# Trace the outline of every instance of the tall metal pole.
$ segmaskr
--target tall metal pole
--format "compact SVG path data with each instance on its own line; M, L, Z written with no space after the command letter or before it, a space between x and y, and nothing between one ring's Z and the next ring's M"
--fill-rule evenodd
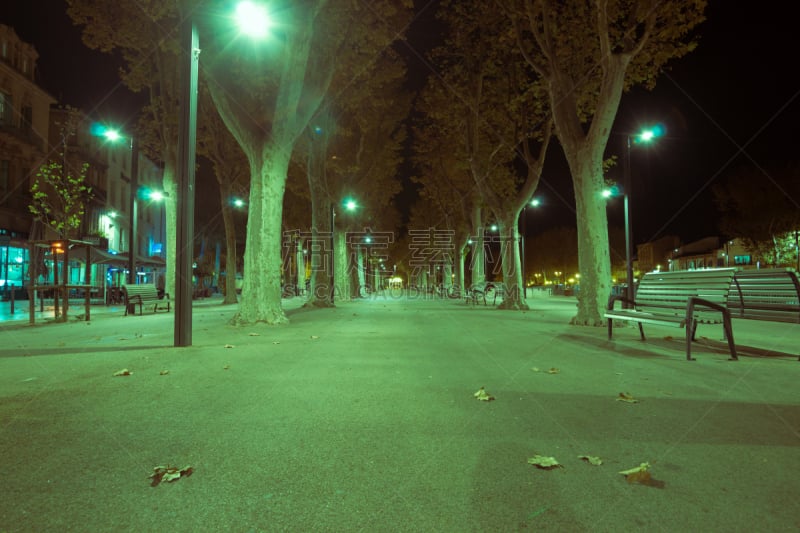
M132 285L136 283L135 258L137 250L138 220L137 207L139 150L137 138L131 137L131 165L130 188L129 210L130 214L129 235L129 247L128 270L127 283Z
M626 296L632 302L634 297L633 284L632 247L632 235L630 211L631 183L630 155L631 151L631 142L630 135L626 135L627 142L624 163L624 181L623 185L624 189L624 218L626 246L626 265L627 285Z
M522 281L523 299L527 299L527 288L526 269L525 246L525 237L527 230L527 222L526 218L527 204L523 207L522 218L523 219L522 232L520 238L521 247L522 271Z
M198 80L199 42L197 29L191 17L186 17L182 23L180 39L183 57L180 58L180 115L178 149L178 182L176 248L175 278L176 284L174 339L174 346L192 346L192 274L194 226L196 125Z
M333 203L331 201L330 208L330 221L331 243L331 253L330 276L330 303L334 304L335 286L335 236L334 238L335 230L335 212Z

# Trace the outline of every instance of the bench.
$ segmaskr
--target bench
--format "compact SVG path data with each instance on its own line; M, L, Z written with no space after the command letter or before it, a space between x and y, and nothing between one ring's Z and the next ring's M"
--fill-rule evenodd
M477 284L473 284L472 286L465 290L465 303L469 304L471 303L477 305L481 299L484 305L487 305L486 296L486 291L487 283L481 283Z
M730 293L728 297L728 305L732 318L800 324L800 283L797 272L790 268L769 268L771 269L745 270L736 272L730 288Z
M163 299L159 298L158 289L154 284L136 284L132 285L122 285L122 293L124 298L125 316L129 314L135 314L137 304L139 308L139 314L143 315L143 308L152 309L154 313L159 309L170 310L170 304L169 295L165 293Z
M608 339L612 338L614 320L625 320L637 322L642 340L646 340L643 329L644 323L683 328L686 330L686 360L694 360L691 355L691 344L695 339L696 330L699 324L723 324L724 333L728 343L732 361L737 359L731 324L731 313L727 306L729 292L736 270L731 268L670 272L652 272L644 275L638 285L635 296L632 302L624 295L611 295L604 316L607 320L608 328ZM629 309L614 309L617 301L629 304Z

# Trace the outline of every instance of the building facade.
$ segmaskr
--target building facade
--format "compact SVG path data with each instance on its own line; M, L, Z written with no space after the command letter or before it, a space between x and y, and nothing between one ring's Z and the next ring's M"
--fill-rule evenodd
M160 168L138 153L138 187L133 191L131 176L134 153L129 142L113 144L98 135L92 119L73 107L55 105L57 101L36 83L36 62L39 56L34 47L21 41L11 27L0 24L0 292L5 299L10 288L26 287L31 284L56 282L58 255L51 248L31 258L31 243L59 239L64 237L34 218L28 207L32 201L31 187L41 166L53 161L75 177L87 163L86 184L92 191L80 227L69 238L92 243L97 250L89 276L90 284L105 293L107 287L118 285L126 278L127 255L133 247L137 264L136 279L140 282L155 282L165 267L165 217L163 207L146 192L161 189L162 173ZM70 256L67 280L70 284L86 283L85 253L76 252ZM133 215L130 204L133 193L137 198L137 238L131 247L129 230ZM17 294L25 297L25 290Z

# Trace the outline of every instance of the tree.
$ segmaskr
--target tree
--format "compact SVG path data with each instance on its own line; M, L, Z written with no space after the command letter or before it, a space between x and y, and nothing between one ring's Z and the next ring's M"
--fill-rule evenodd
M349 250L345 238L346 231L362 231L368 227L375 231L386 231L395 226L396 218L391 199L401 190L401 183L396 177L406 137L404 123L411 105L411 96L403 88L406 70L404 64L393 50L387 49L376 57L363 59L372 61L358 72L355 79L343 77L340 72L334 77L329 94L311 123L296 155L306 162L308 187L311 193L313 232L330 232L330 207L336 210L335 228L334 267L336 292L342 300L357 294L358 286L367 284L365 279L355 280L351 287L346 273L356 271L363 278L365 258L363 252L374 251L377 245ZM330 306L331 290L317 290L317 287L329 287L328 272L317 268L312 276L310 306ZM353 214L346 214L340 204L349 198L359 205ZM353 257L360 265L348 264ZM316 265L325 263L317 258Z
M120 53L124 66L120 73L121 81L134 92L145 91L148 100L138 124L127 126L126 135L136 135L140 146L151 160L163 162L163 186L165 197L167 262L174 261L176 254L177 185L176 178L177 153L178 49L176 29L179 23L179 3L150 0L131 2L108 2L104 0L67 0L67 13L75 25L82 26L82 40L89 48L108 53ZM165 290L169 293L175 294L175 268L167 268Z
M681 57L695 48L696 42L688 37L691 30L704 19L705 0L592 0L494 0L508 17L514 28L518 49L528 63L542 77L553 115L556 133L567 159L575 189L581 288L578 301L578 311L572 322L581 325L602 325L605 306L611 291L611 278L606 210L602 195L604 154L623 92L636 84L651 88L669 60Z
M407 1L382 0L366 6L349 0L309 0L304 2L289 4L281 11L282 23L268 44L232 55L226 35L216 34L207 49L211 51L207 69L211 94L220 115L246 155L250 166L250 191L242 297L239 312L233 321L242 324L261 322L275 324L288 321L281 307L281 285L280 281L282 209L290 159L296 143L321 105L337 69L346 68L356 73L359 64L340 61L339 54L349 49L380 51L401 33L385 21L394 21L396 14L412 7Z
M47 227L54 231L61 238L72 238L83 222L86 204L93 198L92 189L86 183L86 177L89 166L85 161L76 169L74 164L70 165L67 150L70 138L75 136L81 119L77 110L67 107L64 121L58 124L61 141L59 159L52 160L40 166L30 190L32 195L29 211Z
M72 238L82 223L86 204L92 197L91 188L86 185L86 175L88 168L88 163L84 163L77 176L65 171L64 164L52 161L41 166L31 187L32 200L29 209L35 217L57 233L60 238Z
M236 288L237 256L237 244L233 200L234 196L244 196L248 174L248 165L244 153L225 127L206 90L202 90L199 107L201 120L198 125L197 147L198 153L205 156L212 164L215 176L219 185L220 203L226 243L225 262L225 277L224 304L237 304Z
M526 309L520 256L518 223L519 215L536 190L550 137L550 123L547 117L547 106L531 68L515 53L508 54L508 23L491 5L481 2L444 2L440 12L449 29L445 45L433 52L434 59L441 70L439 78L431 78L425 94L421 99L423 109L453 143L466 164L482 202L494 216L499 229L503 274L507 290L501 308ZM519 160L526 167L521 176L514 164Z

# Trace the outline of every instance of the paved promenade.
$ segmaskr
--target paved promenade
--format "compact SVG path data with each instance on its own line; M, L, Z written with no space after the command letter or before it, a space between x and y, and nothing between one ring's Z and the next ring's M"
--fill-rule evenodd
M605 329L569 326L575 299L537 294L530 299L531 311L512 312L465 304L462 300L383 298L337 303L336 309L303 309L301 299L285 300L291 322L282 326L235 327L228 324L236 309L213 298L196 302L193 312L193 347L173 348L173 312L124 318L122 306L93 309L90 323L75 320L81 308L72 307L69 322L27 325L27 316L0 321L0 460L3 488L0 497L0 532L47 531L477 531L797 531L800 527L798 466L800 462L800 326L733 321L741 361L729 362L720 326L699 326L695 362L685 362L682 330L647 326L648 342L640 342L636 327L615 329L615 341L607 341ZM192 467L192 475L152 487L148 477L156 466ZM620 472L648 462L650 479L630 484ZM543 470L527 462L536 455L555 458L561 466ZM480 401L474 396L481 386L495 401ZM593 465L578 456L598 456L603 464Z

